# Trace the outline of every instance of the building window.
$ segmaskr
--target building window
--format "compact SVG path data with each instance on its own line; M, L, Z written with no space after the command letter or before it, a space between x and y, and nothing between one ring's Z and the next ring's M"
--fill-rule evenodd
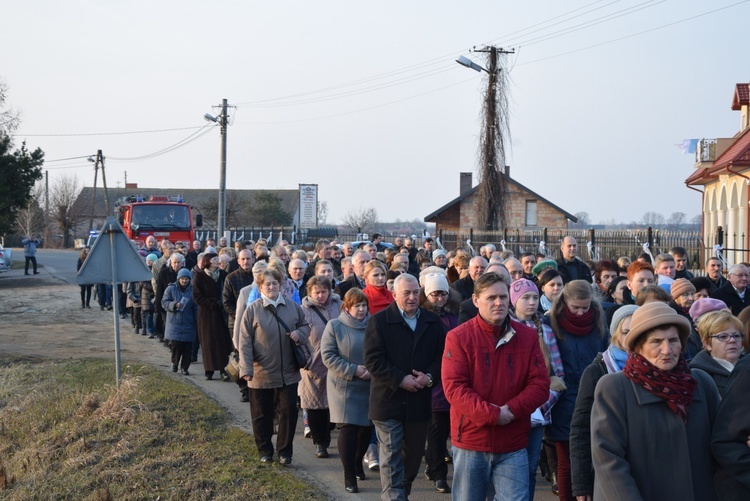
M533 200L526 200L526 207L525 216L526 226L537 226L537 201Z

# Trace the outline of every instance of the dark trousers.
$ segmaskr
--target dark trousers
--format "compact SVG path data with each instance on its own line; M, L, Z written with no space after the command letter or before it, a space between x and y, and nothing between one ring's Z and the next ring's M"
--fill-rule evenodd
M133 306L131 310L131 322L134 328L139 329L142 327L141 307Z
M373 427L342 424L339 428L339 432L337 444L338 448L338 452L344 469L344 477L347 485L354 483L357 474L364 474L363 461L364 456L368 448Z
M450 411L433 411L428 433L427 438L427 445L425 453L425 458L427 466L426 473L429 478L434 481L447 479L448 467L445 458L447 454L447 440L450 434Z
M92 293L92 285L80 285L80 292L81 296L82 306L90 306L90 302Z
M181 369L186 370L189 368L191 361L191 356L192 342L170 340L171 358L171 363L176 366L179 365Z
M164 336L166 321L166 312L162 309L155 313L155 335L161 340Z
M256 389L250 388L249 394L251 415L254 438L260 456L272 456L274 452L272 440L274 417L278 412L278 423L277 448L279 457L291 458L293 454L293 440L297 424L298 412L296 405L298 383L273 389Z
M37 261L35 256L25 256L25 274L28 274L29 270L29 264L32 263L33 265L33 272L37 274Z
M557 467L557 476L559 499L565 501L571 501L575 499L572 493L572 484L570 458L569 445L569 441L565 441L561 442L555 442L558 466Z
M306 409L308 418L308 424L310 428L314 444L328 447L331 441L330 418L330 414L329 409Z

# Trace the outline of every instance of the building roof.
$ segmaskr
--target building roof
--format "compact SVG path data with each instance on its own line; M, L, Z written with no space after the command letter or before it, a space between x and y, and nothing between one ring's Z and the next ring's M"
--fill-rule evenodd
M517 186L531 195L547 204L564 215L566 218L575 223L579 220L574 216L530 189L509 177L505 173L499 172L500 176L505 180ZM424 218L424 222L435 222L434 220L443 212L449 209L456 204L461 202L476 192L479 186L477 185L446 204Z
M707 184L717 174L724 171L732 171L733 169L744 170L750 167L750 127L740 134L735 142L723 153L716 159L710 167L698 169L684 181L687 185L700 184Z
M96 190L96 198L94 204L94 218L101 218L111 214L114 210L114 204L117 199L129 195L142 195L146 198L152 196L174 196L181 195L186 203L200 209L207 204L218 203L218 189L145 188L141 187L132 189L116 188L109 188L109 210L110 214L106 214L103 188L99 187ZM227 189L226 193L228 210L234 201L245 205L252 204L256 195L263 192L273 192L279 196L281 207L284 211L294 216L297 211L299 203L299 190L249 190ZM78 213L86 216L91 213L91 204L93 187L83 187L72 208Z
M741 105L750 105L750 83L738 83L736 85L735 92L733 98L731 109L736 111L741 109Z

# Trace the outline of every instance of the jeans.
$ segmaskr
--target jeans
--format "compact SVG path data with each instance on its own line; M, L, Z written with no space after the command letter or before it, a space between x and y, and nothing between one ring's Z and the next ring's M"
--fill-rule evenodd
M527 452L529 468L529 500L532 501L534 498L536 479L536 471L538 466L541 453L544 426L537 426L531 428L529 436L529 443L526 450Z
M111 284L97 284L97 295L99 304L102 308L106 307L110 307L112 304L112 288Z
M150 335L153 335L154 331L153 311L149 310L142 310L142 323L144 332Z
M379 443L380 476L381 484L381 500L386 501L405 501L411 492L411 486L418 473L424 451L427 434L429 427L429 421L415 422L406 422L393 419L382 421L374 421Z
M490 490L494 487L494 500L514 500L523 501L528 500L529 492L529 478L527 453L524 449L508 453L488 453L463 449L453 445L453 454L454 474L453 479L452 500L484 500Z
M29 270L29 264L33 264L33 271L36 275L37 271L37 261L35 256L25 256L25 274L28 274Z

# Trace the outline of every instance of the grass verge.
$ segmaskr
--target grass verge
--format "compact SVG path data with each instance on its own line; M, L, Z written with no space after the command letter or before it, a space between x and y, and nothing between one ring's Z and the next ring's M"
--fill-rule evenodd
M251 435L231 425L227 412L193 386L146 366L126 366L119 390L113 385L114 363L97 359L53 361L14 357L0 354L0 498L7 500L48 499L132 500L151 499L174 500L323 499L327 497L315 487L304 483L282 467L260 465Z

